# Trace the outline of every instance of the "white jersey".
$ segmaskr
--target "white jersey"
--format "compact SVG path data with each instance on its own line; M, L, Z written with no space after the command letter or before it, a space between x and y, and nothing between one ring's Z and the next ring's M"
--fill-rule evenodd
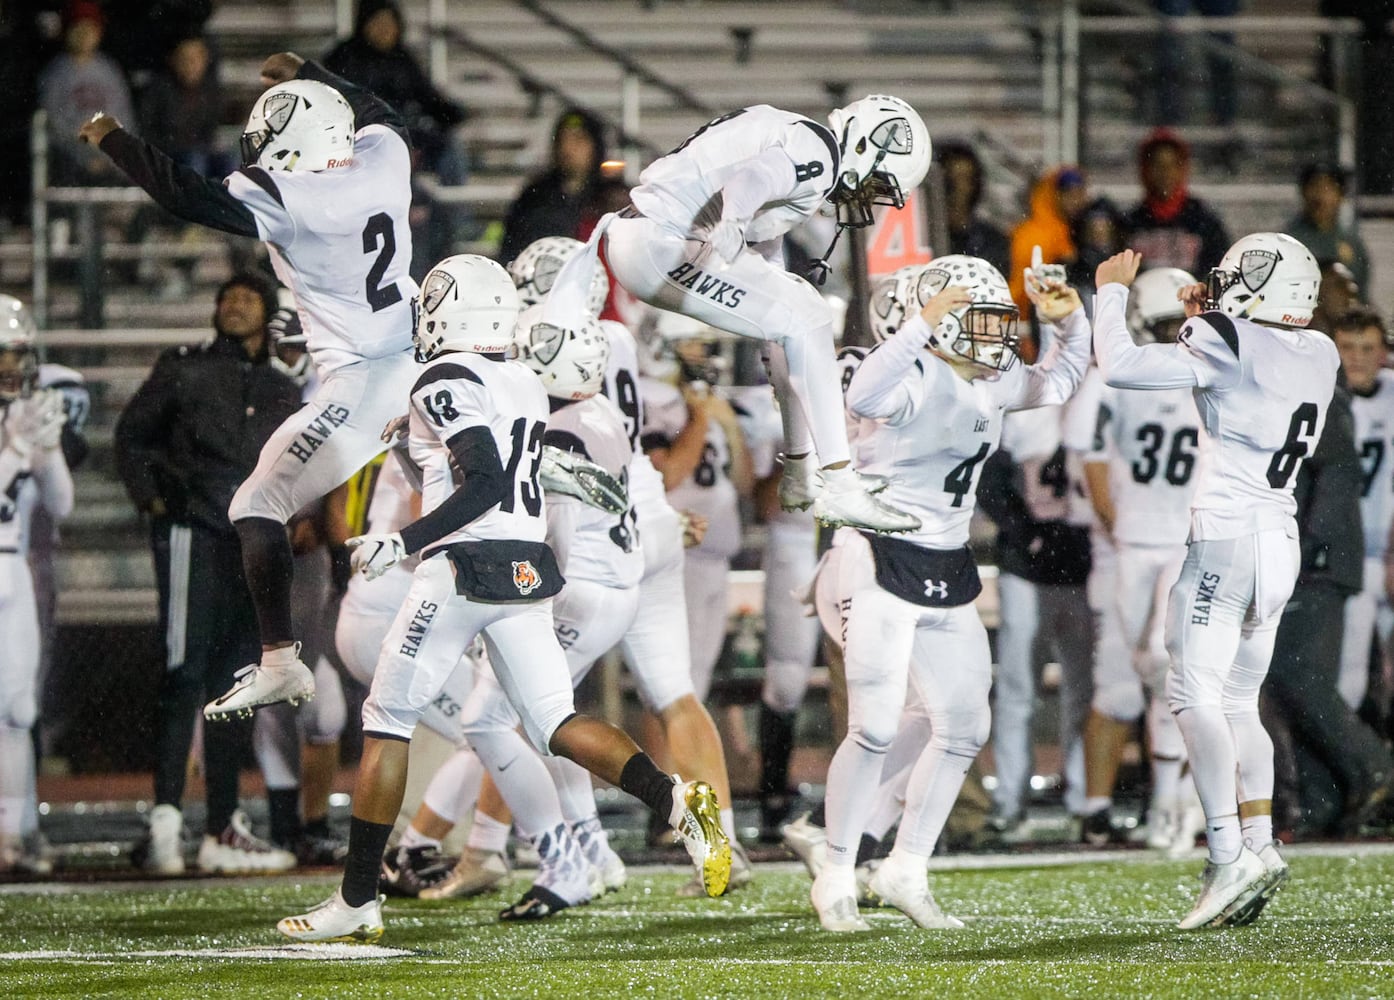
M634 205L640 212L680 237L705 233L720 220L723 203L721 192L730 179L759 158L762 172L773 186L770 197L758 208L745 230L748 242L758 243L778 238L813 215L823 203L837 178L839 157L836 139L825 124L763 104L723 114L700 128L673 151L655 161L642 172L639 185L630 193Z
M31 400L18 399L0 408L0 561L19 556L12 565L28 577L30 571L23 559L28 555L30 538L36 510L40 507L57 521L71 513L73 501L73 483L61 450L57 448L44 451L35 450L22 459L16 451L7 447L7 431L4 425L9 407L31 406ZM0 579L0 597L7 582Z
M448 442L461 433L482 426L491 434L503 467L513 478L509 496L472 522L429 545L423 556L451 543L492 540L543 541L546 533L542 491L537 479L549 411L547 395L535 373L518 361L496 360L470 353L452 352L437 357L425 365L411 393L409 451L412 461L422 469L423 516L428 515L457 491L458 483Z
M402 352L412 347L412 301L418 290L408 271L413 252L408 216L411 204L410 152L403 138L386 126L373 124L355 134L352 164L315 172L269 172L253 166L229 175L226 189L253 214L260 237L268 243L275 275L293 291L309 352L321 374L365 358L377 358Z
M600 325L610 341L610 354L602 391L615 405L619 412L634 456L629 468L629 499L640 521L663 512L659 506L668 507L662 478L640 446L640 438L643 427L643 400L636 342L624 324L610 320L601 320Z
M613 588L637 587L645 568L633 505L619 516L585 504L571 497L553 497L548 504L548 541L557 556L563 575L570 579L584 580ZM621 413L609 398L598 395L557 408L548 420L544 444L584 456L624 482L634 455Z
M1136 346L1130 339L1124 317L1127 288L1112 282L1099 290L1096 300L1096 352L1107 382L1117 388L1192 388L1203 428L1191 519L1191 540L1222 540L1270 529L1290 530L1297 509L1293 491L1299 466L1319 440L1334 389L1339 357L1331 338L1316 332L1263 326L1244 319L1212 311L1185 321L1176 344Z
M709 420L701 459L689 477L667 492L668 502L675 510L692 512L708 520L707 532L697 550L708 555L728 558L739 551L741 540L738 494L730 478L731 454L724 430L716 420ZM646 449L669 447L689 421L689 409L680 391L667 383L645 378L642 387L645 401L643 439Z
M963 380L943 359L923 349L931 332L924 320L916 314L894 335L870 353L851 380L846 398L850 411L877 424L858 443L859 469L886 477L890 484L881 496L888 504L919 517L922 527L901 537L929 548L950 549L967 544L981 465L998 448L1003 432L1003 415L1008 411L1061 404L1071 396L1083 378L1088 360L1088 322L1080 309L1065 321L1067 327L1039 365L1017 364L994 379ZM1048 441L1030 446L1048 456L1061 447L1058 413L1045 419L1033 413L1028 421L1045 427ZM1063 518L1066 509L1062 490L1059 510Z
M1184 544L1189 530L1201 436L1200 420L1191 390L1181 387L1156 391L1104 387L1090 461L1108 462L1109 491L1115 510L1113 537L1122 544L1168 546Z
M1360 456L1363 473L1361 511L1365 542L1365 557L1382 560L1387 549L1391 521L1394 517L1394 372L1380 370L1373 389L1367 396L1352 392L1351 404L1355 430L1355 442Z

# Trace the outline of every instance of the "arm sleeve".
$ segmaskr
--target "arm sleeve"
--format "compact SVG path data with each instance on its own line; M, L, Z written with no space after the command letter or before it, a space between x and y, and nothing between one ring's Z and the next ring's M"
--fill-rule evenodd
M493 437L487 426L481 424L459 431L445 442L461 475L461 482L456 491L435 509L402 529L400 533L408 553L415 554L447 535L464 527L504 500L512 483L505 471Z
M32 469L35 481L39 489L40 503L56 522L71 515L74 503L74 488L71 474L60 448L53 448L36 455L34 459Z
M996 524L1000 536L1020 537L1032 528L1034 521L1016 483L1016 466L1009 452L998 450L984 462L980 477L977 496L978 507Z
M1088 368L1090 351L1090 331L1088 319L1083 308L1078 308L1054 327L1051 345L1044 358L1036 364L1027 367L1021 395L1008 409L1023 409L1066 403L1079 387Z
M175 391L176 377L176 362L166 355L159 360L151 374L120 415L114 433L114 447L117 472L137 509L144 510L157 498L164 499L158 473L166 458L167 434L177 416Z
M916 313L896 333L870 352L858 368L846 390L846 407L856 416L883 421L893 426L901 425L912 419L923 401L923 384L905 378L911 368L917 366L923 371L924 348L928 342L933 329Z
M383 125L393 130L405 141L409 143L409 135L406 121L397 110L370 92L331 72L318 62L307 59L298 72L297 77L326 84L341 93L354 112L356 130L375 124Z
M792 194L797 185L793 161L781 147L770 147L758 155L739 164L722 186L722 220L747 223L764 204Z
M123 129L117 129L103 138L100 147L131 180L146 191L158 204L180 218L236 235L262 239L254 214L223 185L177 164L162 152Z
M1186 350L1175 345L1157 344L1141 346L1134 344L1126 326L1125 309L1129 290L1120 283L1108 283L1098 290L1095 300L1093 340L1096 359L1107 384L1116 388L1156 389L1205 386L1214 373L1205 371L1199 360Z

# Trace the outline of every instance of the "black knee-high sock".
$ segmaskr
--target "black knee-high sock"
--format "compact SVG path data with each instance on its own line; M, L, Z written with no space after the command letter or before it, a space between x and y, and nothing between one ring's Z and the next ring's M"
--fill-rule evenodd
M271 841L278 846L293 850L301 831L299 811L300 788L295 787L282 789L267 789Z
M354 907L363 905L376 897L383 854L392 829L392 824L379 824L353 817L350 821L349 844L341 892L346 903Z
M620 776L621 789L643 802L658 816L667 822L673 808L673 779L660 770L646 753L640 752L630 758L625 765Z
M797 712L780 712L762 703L759 715L759 747L761 758L760 794L762 799L785 796L788 792L788 777L790 760L794 744L794 732Z
M255 606L262 643L266 645L288 643L294 638L291 620L291 587L293 576L293 554L286 526L270 518L250 517L235 522L241 544L245 578Z

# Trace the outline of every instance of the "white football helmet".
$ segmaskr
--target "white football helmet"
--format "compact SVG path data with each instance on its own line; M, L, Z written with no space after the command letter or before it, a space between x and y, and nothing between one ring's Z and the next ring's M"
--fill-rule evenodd
M1144 271L1138 274L1131 287L1126 312L1127 324L1137 343L1163 342L1168 343L1174 342L1185 315L1184 305L1178 297L1178 292L1183 288L1196 284L1196 279L1189 272L1173 267L1163 267Z
M317 171L351 164L354 139L354 113L338 90L317 81L294 79L266 89L254 105L241 138L243 166L255 165L267 170L298 171Z
M429 360L444 351L462 351L474 353L500 353L512 346L519 307L517 291L504 268L489 258L473 254L462 254L444 258L425 276L416 305L416 319L413 336L420 360Z
M870 291L868 307L871 331L878 344L895 333L911 314L916 281L922 269L922 265L908 265L877 279Z
M539 303L549 294L563 265L585 246L582 242L569 237L553 236L537 240L527 246L508 266L508 271L518 290L521 303L525 307ZM604 308L609 295L610 285L605 269L598 266L594 269L590 288L587 294L587 308L597 317Z
M1018 311L1005 279L995 267L983 259L965 255L945 255L923 266L914 286L915 291L907 308L920 309L930 298L952 284L969 289L973 303L951 312L942 319L931 336L930 345L938 350L999 372L1009 370L1018 358L1019 340L1016 331Z
M0 405L31 394L38 384L39 359L37 345L37 326L28 310L20 300L8 295L0 295Z
M1207 308L1262 323L1289 328L1304 328L1309 324L1316 305L1321 278L1320 268L1315 258L1301 242L1284 233L1260 232L1243 237L1226 252L1219 265L1208 274Z
M582 400L594 395L601 390L610 355L610 340L594 316L587 315L579 326L567 329L547 322L543 319L543 305L533 305L523 310L517 319L516 342L519 359L538 374L549 396L561 400Z
M840 153L839 175L828 197L837 206L840 223L853 227L869 225L873 221L872 206L880 204L902 207L907 194L924 180L931 162L931 140L923 120L909 104L898 98L885 95L872 95L830 112L828 120Z

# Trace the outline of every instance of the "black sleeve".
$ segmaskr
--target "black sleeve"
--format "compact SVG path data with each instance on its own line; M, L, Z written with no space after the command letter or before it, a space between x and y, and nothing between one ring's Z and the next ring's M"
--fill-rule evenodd
M222 183L207 178L174 162L169 156L123 129L117 129L103 138L100 147L133 182L142 188L160 205L180 218L235 235L260 238L255 219L251 211L234 197Z
M156 497L164 500L159 471L167 461L168 432L177 415L176 392L177 362L171 354L166 354L158 360L152 373L121 413L114 431L114 448L116 469L137 509L144 511Z
M1009 452L999 450L987 459L980 475L977 494L978 507L996 524L1000 535L1016 538L1029 534L1034 528L1035 523L1017 485L1017 467Z
M407 552L414 554L473 521L507 498L513 484L506 472L492 435L486 426L475 426L459 432L446 442L462 479L458 487L439 507L403 528L400 533Z
M398 111L369 91L331 72L318 62L307 60L298 71L297 78L320 82L332 87L341 93L355 114L355 130L373 124L383 125L397 132L404 142L410 143L407 124Z

